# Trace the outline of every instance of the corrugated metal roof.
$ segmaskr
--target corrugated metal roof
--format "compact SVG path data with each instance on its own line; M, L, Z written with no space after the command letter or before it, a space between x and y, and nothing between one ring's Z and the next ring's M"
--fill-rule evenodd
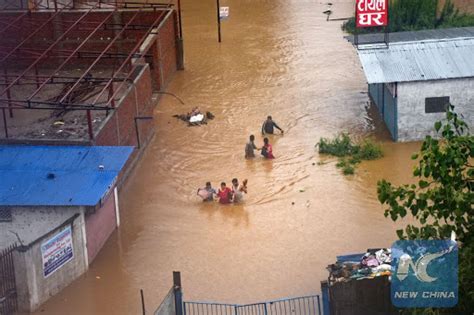
M5 206L95 206L114 183L118 174L123 167L133 151L133 147L65 146L8 146L0 146L0 205Z
M455 78L474 77L474 64L473 60L474 52L474 38L459 38L455 39L434 40L390 43L388 48L383 45L365 45L358 50L358 54L364 70L368 83L383 83L450 79Z
M389 33L389 42L392 43L400 42L417 41L443 39L466 38L474 38L474 27L463 27L461 28L450 28L429 30L397 32ZM375 43L384 41L384 33L374 33L370 34L362 34L358 36L358 44L361 45ZM345 37L349 42L354 43L354 36L350 35Z

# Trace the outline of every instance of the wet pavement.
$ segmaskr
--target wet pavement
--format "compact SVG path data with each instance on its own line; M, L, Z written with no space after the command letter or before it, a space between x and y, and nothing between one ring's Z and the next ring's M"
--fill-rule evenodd
M326 5L317 1L297 0L221 0L221 6L230 6L230 19L222 23L223 42L218 45L215 16L215 1L182 0L186 71L177 73L167 89L184 100L185 106L170 96L164 96L156 110L157 131L143 158L120 193L121 227L111 237L86 274L40 308L43 314L137 314L141 312L139 289L144 289L148 313L155 309L172 285L172 270L181 270L185 299L243 303L319 292L320 281L327 278L326 265L333 262L336 255L364 251L368 248L389 246L396 239L395 230L397 226L383 216L383 208L376 199L376 181L382 178L398 183L408 182L413 165L408 158L420 145L416 143L394 144L373 108L368 105L367 87L355 50L344 40L339 21L326 22ZM332 158L320 157L314 147L319 138L331 136L346 130L356 137L371 136L384 143L385 158L376 161L362 162L354 176L346 177L336 168ZM222 181L229 183L233 177L248 179L249 192L243 204L223 206L216 203L202 203L195 190L209 180L216 186ZM276 160L259 159L248 161L244 159L244 146L250 134L256 134L256 144L261 147L260 125L269 113L285 131L285 135L270 136ZM216 118L202 127L188 127L171 115L189 112L194 105L214 113ZM353 11L352 1L333 1L333 18L348 17Z

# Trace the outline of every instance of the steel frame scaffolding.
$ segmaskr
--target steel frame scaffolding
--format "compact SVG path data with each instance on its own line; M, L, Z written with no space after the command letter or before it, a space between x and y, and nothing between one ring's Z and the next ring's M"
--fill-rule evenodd
M0 8L0 76L4 76L0 83L0 109L3 115L6 137L8 138L6 111L13 117L13 110L19 109L54 110L61 109L68 110L85 110L87 115L89 138L94 139L91 123L91 110L114 110L116 99L125 85L133 81L133 74L136 67L132 60L148 57L147 52L139 49L151 35L156 34L157 28L167 13L176 8L174 3L153 3L146 0L142 3L138 2L114 0L99 0L95 2L75 0L3 0L4 6ZM75 103L71 101L71 95L78 93L84 84L91 84L100 89L94 95L92 101ZM48 85L65 84L65 89L59 98L53 101L41 99L41 94ZM34 92L25 97L14 99L12 90L20 86L36 86ZM49 42L36 40L46 29L57 27L62 31ZM133 48L123 49L121 44L125 34L133 34L135 40ZM60 74L75 66L78 59L84 67L81 73L69 76ZM73 41L75 47L71 48L71 41L69 36L75 32L81 32L86 35L79 40ZM109 70L108 76L92 77L92 73L105 67ZM141 18L145 12L156 12L151 22L144 23ZM120 12L126 12L129 17L120 23L113 17ZM7 32L20 34L18 42L8 40ZM108 40L97 43L97 37L104 32L110 33ZM22 28L28 24L33 30L25 37L21 37ZM90 17L100 10L104 16L100 21ZM178 39L181 39L181 23L178 19ZM67 17L70 12L76 13L73 19ZM53 71L48 66L55 65ZM178 12L181 5L178 0ZM68 49L63 48L67 42ZM91 49L97 46L101 49ZM56 66L58 60L60 64Z

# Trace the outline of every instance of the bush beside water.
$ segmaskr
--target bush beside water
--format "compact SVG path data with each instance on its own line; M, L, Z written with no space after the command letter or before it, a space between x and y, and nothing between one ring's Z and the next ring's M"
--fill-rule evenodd
M351 175L355 173L355 166L363 160L373 160L383 157L383 152L381 146L369 139L365 139L358 143L354 142L347 133L342 133L332 139L321 138L317 145L320 154L326 154L339 157L339 160L335 167L341 168L344 175Z

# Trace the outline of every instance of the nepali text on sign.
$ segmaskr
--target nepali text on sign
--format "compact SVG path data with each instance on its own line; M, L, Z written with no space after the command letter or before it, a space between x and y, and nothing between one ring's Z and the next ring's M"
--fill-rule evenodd
M356 26L360 28L361 27L365 27L388 26L388 0L356 0Z

